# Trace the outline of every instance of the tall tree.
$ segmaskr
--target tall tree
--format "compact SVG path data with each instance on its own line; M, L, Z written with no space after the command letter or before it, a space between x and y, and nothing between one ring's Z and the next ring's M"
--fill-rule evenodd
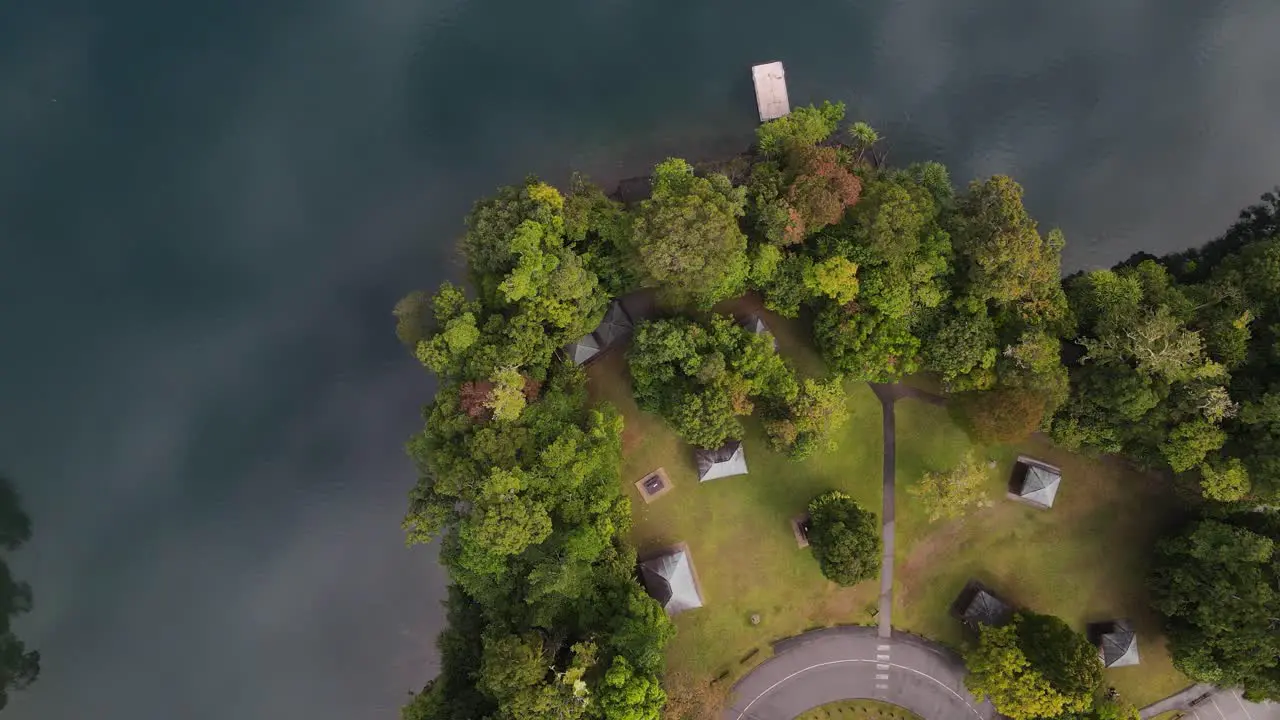
M1053 718L1063 714L1087 712L1093 707L1096 693L1101 685L1103 669L1095 648L1080 634L1074 631L1059 618L1031 613L1019 613L1004 627L982 626L978 643L965 654L969 674L966 678L966 686L977 695L987 695L1000 713L1016 720L1032 720L1036 718Z
M834 450L836 446L835 436L848 419L848 413L845 390L838 379L823 381L806 378L792 401L771 403L766 407L764 426L773 449L786 453L794 459L802 459L819 450Z
M745 189L734 188L726 176L714 173L706 177L698 177L686 161L672 158L654 167L652 196L641 203L634 225L634 245L649 280L657 285L662 295L672 304L690 304L706 307L743 292L749 266L746 253L747 241L736 220L744 213Z
M1036 323L1057 322L1065 316L1066 308L1059 282L1060 255L1063 244L1062 234L1054 231L1043 237L1023 205L1021 186L1006 176L995 176L985 181L971 183L967 193L960 197L955 218L954 246L961 260L961 269L966 277L968 294L977 300L994 302L1009 308L1023 321Z
M858 201L862 187L861 180L841 163L836 149L792 142L786 149L780 161L764 161L754 166L748 187L752 218L766 239L777 245L792 245L841 220L846 210Z
M1193 329L1198 313L1209 306L1194 301L1200 290L1179 285L1163 266L1148 260L1134 265L1087 273L1068 281L1068 296L1081 330L1077 343L1084 353L1081 362L1071 370L1071 395L1052 422L1053 439L1067 446L1084 446L1104 452L1121 452L1152 468L1166 466L1177 472L1194 470L1227 441L1221 424L1236 413L1237 407L1228 394L1226 368L1209 356L1199 330Z

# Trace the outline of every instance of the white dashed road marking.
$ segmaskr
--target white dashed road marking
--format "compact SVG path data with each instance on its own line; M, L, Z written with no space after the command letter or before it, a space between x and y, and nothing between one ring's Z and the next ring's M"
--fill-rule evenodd
M748 711L760 699L779 686L804 673L819 668L848 663L873 662L865 659L845 659L818 663L796 671L776 682L761 692L743 707L737 716L737 720L741 720L748 716ZM969 709L974 716L980 720L982 716L967 700L948 685L928 674L910 667L892 664L891 665L896 668L914 673L930 680L946 690Z

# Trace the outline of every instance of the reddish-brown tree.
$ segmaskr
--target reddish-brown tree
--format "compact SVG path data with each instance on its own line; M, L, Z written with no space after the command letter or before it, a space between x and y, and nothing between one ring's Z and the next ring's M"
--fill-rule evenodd
M990 390L965 392L955 396L951 404L953 411L962 425L967 429L972 439L983 444L1016 442L1022 440L1040 428L1045 414L1047 400L1044 394L1033 389L1013 387L998 387Z
M840 221L846 209L856 203L860 196L862 187L860 180L841 164L835 148L827 147L799 146L788 152L787 169L793 177L786 194L787 201L800 217L802 225L801 234L812 234L825 227Z

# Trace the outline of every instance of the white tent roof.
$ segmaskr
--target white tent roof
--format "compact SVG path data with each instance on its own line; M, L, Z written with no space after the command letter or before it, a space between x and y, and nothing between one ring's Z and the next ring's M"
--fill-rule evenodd
M720 448L713 450L700 449L695 452L695 459L698 469L699 482L739 475L749 474L741 441L730 441Z
M1018 494L1024 500L1047 508L1053 505L1060 484L1061 476L1057 471L1044 466L1026 463L1027 473Z
M575 364L580 365L586 362L596 355L601 351L601 347L593 332L585 336L576 342L566 345L564 349L571 361Z
M772 337L772 333L762 318L758 315L753 314L746 318L743 323L743 327L754 334L760 334L769 333ZM773 337L773 345L776 350L778 346L776 337Z
M670 616L686 610L702 607L703 602L694 577L692 565L688 552L682 549L641 563L641 573L650 594L661 603Z
M1113 624L1110 632L1104 633L1100 638L1100 656L1106 668L1136 665L1140 663L1136 634L1127 621L1118 621Z

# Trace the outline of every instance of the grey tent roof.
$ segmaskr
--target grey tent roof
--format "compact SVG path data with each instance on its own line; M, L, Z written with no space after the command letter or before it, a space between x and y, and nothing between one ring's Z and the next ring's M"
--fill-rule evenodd
M971 623L978 623L995 626L1001 625L1008 620L1012 610L1006 603L984 588L979 587L974 590L972 597L964 608L961 614L963 621Z
M1061 476L1057 470L1049 467L1037 464L1023 462L1027 470L1021 486L1017 491L1017 496L1026 501L1047 508L1053 505L1060 484Z
M601 351L602 347L594 333L591 333L576 341L565 346L564 351L571 361L575 364L580 365L586 362L596 355Z
M749 474L741 441L730 441L720 448L712 450L700 449L695 451L695 459L698 470L699 481L705 481L738 475Z
M1125 620L1116 620L1099 636L1099 653L1105 668L1121 667L1139 664L1140 660L1137 643L1137 637L1129 622Z
M772 334L770 330L762 318L758 315L752 314L745 319L742 324L745 329L757 335L767 333ZM777 347L777 340L774 336L773 343L775 350Z
M640 563L641 577L647 590L664 608L670 616L686 610L702 607L703 601L697 585L689 553L684 549L678 549L670 553Z
M624 338L632 332L633 322L626 310L620 302L614 301L609 306L603 320L595 332L602 346L608 346Z

